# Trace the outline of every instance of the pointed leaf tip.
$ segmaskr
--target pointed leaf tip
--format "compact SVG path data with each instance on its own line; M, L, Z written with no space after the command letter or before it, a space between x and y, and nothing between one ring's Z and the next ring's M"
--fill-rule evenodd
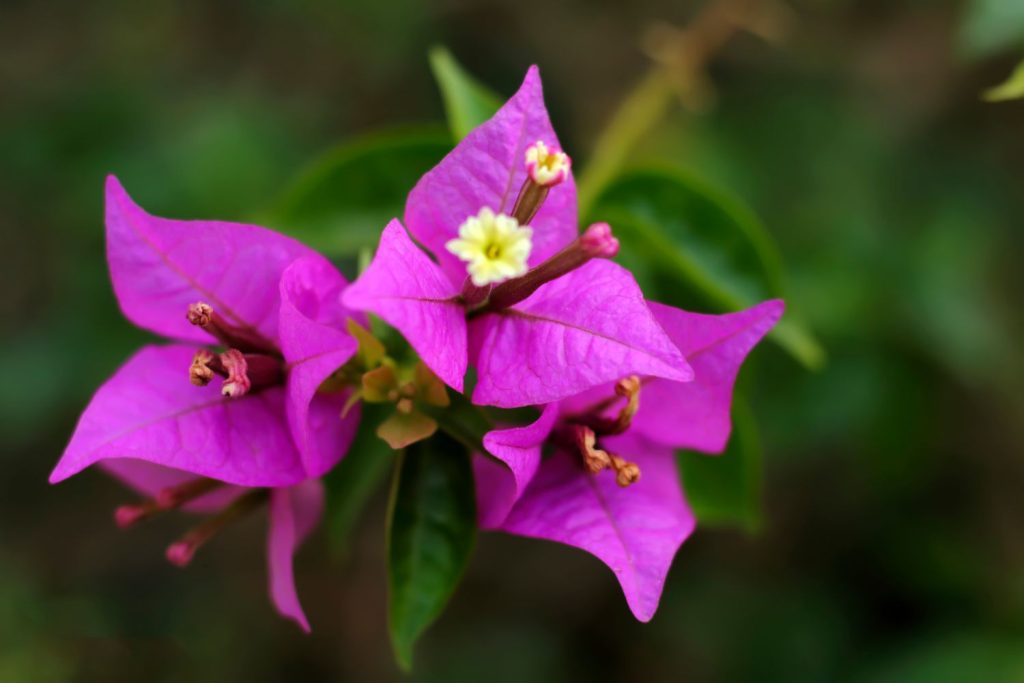
M475 79L458 63L447 49L439 46L431 49L429 55L431 69L441 91L449 126L453 139L457 142L461 140L473 129L482 124L497 112L501 105L501 100L495 93Z

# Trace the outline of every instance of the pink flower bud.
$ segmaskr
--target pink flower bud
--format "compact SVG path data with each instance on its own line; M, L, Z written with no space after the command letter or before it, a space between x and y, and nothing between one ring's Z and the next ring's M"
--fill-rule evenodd
M617 255L619 248L619 241L614 237L610 225L606 223L595 223L588 227L580 239L580 244L587 256L594 258L603 258L610 259Z

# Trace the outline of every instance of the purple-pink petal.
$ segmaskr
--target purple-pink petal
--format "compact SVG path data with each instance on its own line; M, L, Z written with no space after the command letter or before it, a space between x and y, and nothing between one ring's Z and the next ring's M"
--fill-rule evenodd
M323 381L349 360L357 350L357 343L344 329L349 312L339 302L347 283L342 275L323 256L315 255L298 260L286 269L280 281L281 305L279 319L279 340L288 368L286 391L286 409L288 422L308 477L319 477L333 467L346 452L355 434L359 418L358 405L343 419L339 417L349 391L326 394L317 392Z
M539 70L534 66L529 69L519 90L492 118L472 131L433 169L421 178L408 197L405 214L405 222L413 236L433 253L452 282L460 287L467 276L465 264L445 249L445 243L457 236L458 228L468 217L477 215L481 208L488 207L497 212L511 213L516 197L527 176L525 154L527 147L540 140L553 149L560 146L544 104ZM540 210L530 223L533 229L533 248L528 262L531 266L539 263L573 240L577 233L576 188L571 174L564 182L552 188Z
M633 421L633 429L656 442L679 448L689 448L712 453L720 453L727 443L731 429L730 410L734 384L741 365L750 351L780 319L785 304L780 300L770 300L746 310L724 315L695 314L660 304L649 303L656 318L694 369L694 381L683 383L655 379L645 384L641 392L639 410Z
M500 312L483 316L469 328L479 380L472 399L479 404L512 407L556 401L631 374L655 376L682 382L692 379L691 368L649 310L638 286L628 271L609 261L595 260L568 274L543 286L520 304Z
M293 559L297 549L322 516L324 504L324 490L321 481L313 479L288 488L278 488L271 491L269 506L269 525L267 546L269 590L272 601L280 614L295 621L305 632L309 633L310 627L298 598L294 578Z
M186 321L187 306L200 300L208 303L231 324L252 328L271 340L276 339L278 307L278 281L285 267L297 258L315 253L297 241L258 226L217 221L175 220L151 216L135 204L115 177L109 176L106 189L106 226L108 263L115 293L125 316L135 324L165 337L208 344L211 336Z
M483 445L486 451L498 461L482 456L473 458L477 496L479 525L483 528L490 529L499 527L505 520L514 503L519 499L534 476L540 463L542 446L552 429L558 414L557 404L547 404L536 421L524 426L490 431L484 436Z
M278 486L294 484L307 477L284 417L284 390L275 387L236 399L223 398L216 383L200 388L188 382L188 371L195 349L187 345L145 346L100 387L83 414L64 453L49 479L54 484L103 459L131 458L243 486Z
M427 366L445 383L461 393L467 365L466 325L463 308L455 299L460 290L452 284L422 250L417 247L397 220L392 220L384 230L374 259L364 273L343 293L343 302L349 309L372 312L400 331Z
M608 440L606 446L639 465L642 473L640 480L627 488L618 487L611 472L603 472L593 475L585 471L579 458L560 450L543 462L522 498L516 503L502 527L507 532L523 536L551 540L580 548L596 556L612 569L622 588L631 611L639 621L648 621L655 613L669 568L678 549L694 528L695 518L684 500L672 450L651 444L638 437L624 436Z

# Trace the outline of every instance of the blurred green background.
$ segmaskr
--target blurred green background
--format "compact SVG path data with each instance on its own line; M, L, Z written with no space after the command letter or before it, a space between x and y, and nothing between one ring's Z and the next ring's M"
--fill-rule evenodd
M779 245L788 300L823 344L828 362L812 372L772 343L754 351L758 382L747 391L763 444L763 501L757 533L707 525L685 544L673 566L659 612L648 626L634 622L608 569L579 551L500 535L483 535L464 581L446 613L419 645L415 681L693 680L698 681L1024 681L1024 382L1021 353L1024 238L1024 103L983 103L979 93L1004 79L1024 52L1024 4L1017 0L794 0L770 10L770 40L740 32L710 62L708 96L677 106L634 150L631 162L668 162L753 210ZM584 166L595 137L652 63L644 48L671 23L682 27L702 3L653 0L328 2L323 0L92 2L6 0L0 7L0 236L3 347L0 353L0 681L164 681L397 680L385 624L384 493L376 493L343 550L321 529L298 556L296 577L314 632L309 638L275 615L266 598L262 520L250 519L209 545L186 572L165 564L162 550L189 522L174 516L121 534L109 515L129 494L100 473L86 473L52 489L45 481L91 392L146 336L119 317L102 254L103 175L116 172L141 205L159 215L247 220L269 215L295 178L326 149L369 132L400 126L442 125L444 112L426 57L431 46L443 43L472 74L507 97L531 62L541 65L549 108L565 148Z

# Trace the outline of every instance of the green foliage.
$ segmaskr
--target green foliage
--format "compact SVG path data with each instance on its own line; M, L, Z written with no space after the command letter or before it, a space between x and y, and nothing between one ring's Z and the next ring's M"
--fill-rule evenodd
M389 220L402 215L407 194L421 176L441 159L452 147L448 138L439 130L393 131L369 136L337 147L316 161L297 179L276 204L260 218L263 223L288 233L330 256L355 256L363 248L375 248L382 229Z
M375 427L387 414L389 407L363 403L360 426L356 436L344 459L324 478L327 489L327 517L329 528L329 536L335 549L341 554L347 552L349 544L361 515L370 498L383 482L386 474L395 462L394 452L375 435Z
M650 299L695 310L708 309L718 312L738 310L770 298L783 297L781 267L776 248L766 230L747 209L703 184L677 171L661 168L631 171L612 182L597 200L585 222L604 220L612 224L622 244L619 259L633 271ZM772 338L808 368L818 368L824 361L824 351L809 331L802 326L792 311L788 309L785 317L771 334Z
M877 663L872 662L867 674L853 678L859 683L958 683L962 681L1024 681L1024 656L1021 649L1024 644L1019 635L996 632L939 633L917 638L909 647Z
M701 525L736 526L752 532L760 526L762 474L762 451L753 415L747 403L737 393L733 402L733 430L727 447L722 454L715 456L689 451L680 451L677 456L686 498Z
M968 57L982 58L1008 48L1024 46L1024 4L1018 0L971 0L967 5L967 10L961 26L959 40L961 49Z
M1021 61L1016 67L1007 80L999 85L985 91L983 96L985 100L992 102L997 102L1023 98L1024 96L1024 61Z
M468 453L456 442L442 435L409 446L401 458L391 494L388 529L389 625L396 658L403 669L411 669L414 644L423 631L437 618L451 596L467 564L475 540L476 520L473 476Z
M431 68L442 95L448 122L453 138L457 142L466 136L471 130L491 117L501 105L501 100L488 88L477 81L462 68L445 48L436 47L431 50L429 55Z

